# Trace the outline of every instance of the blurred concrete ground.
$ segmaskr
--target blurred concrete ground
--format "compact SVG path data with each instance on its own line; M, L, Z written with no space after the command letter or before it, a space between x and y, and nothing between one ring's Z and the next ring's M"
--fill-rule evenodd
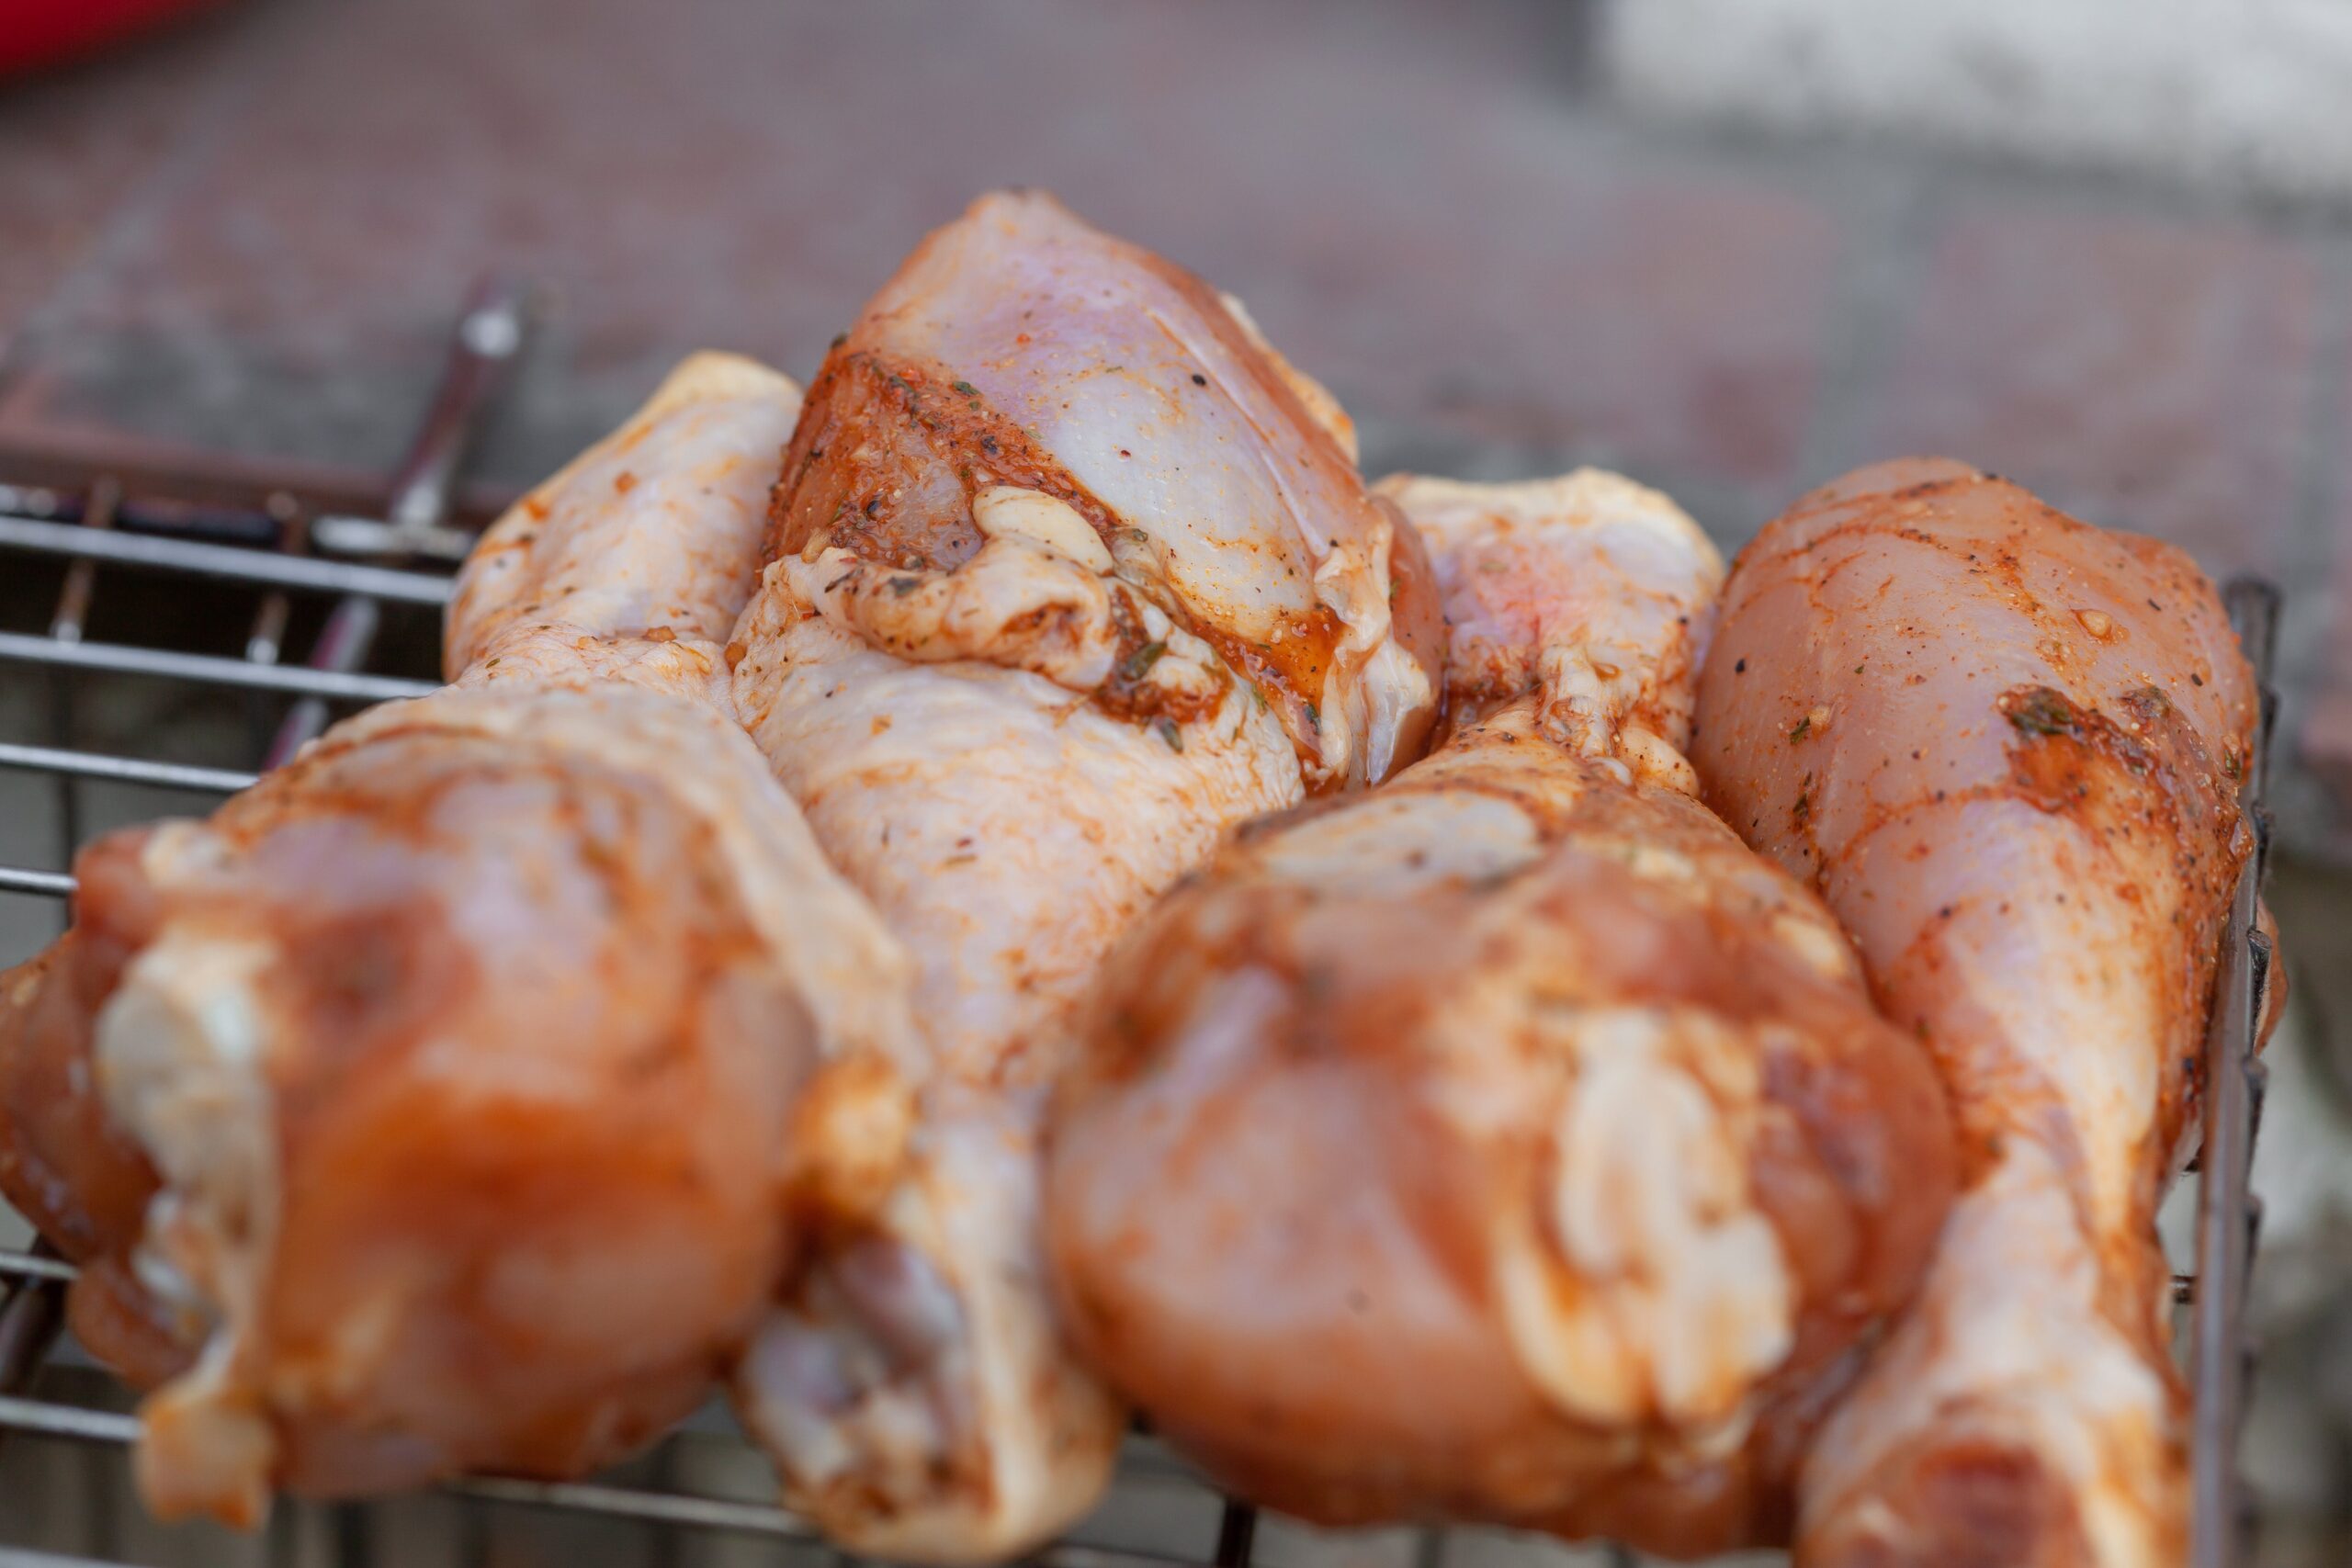
M1230 0L823 5L815 0L254 0L109 60L0 92L0 446L123 435L374 472L393 462L430 387L458 299L481 269L516 268L540 282L542 331L481 457L490 476L536 479L631 407L680 353L707 344L750 351L799 375L912 242L988 185L1033 182L1243 295L1272 336L1358 413L1369 469L1409 466L1496 479L1603 461L1670 491L1731 545L1811 484L1872 457L1939 449L2014 476L2090 518L2177 538L2216 572L2266 571L2288 587L2285 828L2307 863L2281 885L2290 955L2317 957L2309 1032L2321 1048L2352 1039L2346 885L2314 863L2352 850L2352 210L2108 175L2058 175L1863 138L1792 140L1668 129L1627 110L1595 83L1588 7L1566 0ZM76 1545L81 1520L115 1520L119 1477L44 1482L31 1444L0 1462L0 1501L37 1495L59 1522L41 1544L226 1563L263 1551L139 1531ZM247 766L240 712L161 709L108 697L83 742ZM1522 1555L1474 1535L1436 1547L1408 1532L1333 1543L1284 1535L1268 1559L1298 1568L1500 1567ZM0 795L0 852L49 840L46 795ZM0 727L35 739L44 691L0 686ZM539 1562L569 1538L498 1533L490 1557ZM92 825L147 815L158 802L121 791L91 801ZM0 597L44 615L56 586L25 568ZM46 908L0 927L11 960L46 933ZM2282 1562L2346 1561L2333 1532ZM112 587L100 615L150 613Z
M2352 197L2352 5L2341 0L1979 0L1962 6L1917 0L1607 0L1599 55L1612 91L1646 107L1709 123L1890 136L1997 152L2048 164L2132 169L2168 179L2299 196Z

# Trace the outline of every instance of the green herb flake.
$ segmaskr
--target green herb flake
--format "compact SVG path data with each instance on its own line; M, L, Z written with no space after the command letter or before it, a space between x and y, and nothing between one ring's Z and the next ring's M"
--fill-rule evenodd
M1127 682L1141 682L1168 650L1166 641L1154 641L1144 645L1134 651L1120 664L1119 672Z
M921 580L913 577L892 577L888 584L895 595L903 597L918 589L921 585Z
M1792 743L1803 741L1810 735L1812 728L1812 716L1809 713L1798 720L1789 732L1789 739Z
M1175 722L1164 715L1153 720L1153 728L1171 750L1181 753L1183 750L1183 739L1181 729Z
M2004 711L2010 723L2022 733L2040 736L2071 735L2076 729L2076 718L2071 705L2063 695L2051 688L2039 687L2004 705Z
M978 389L967 380L958 379L951 382L951 389L968 398L973 398L978 395Z

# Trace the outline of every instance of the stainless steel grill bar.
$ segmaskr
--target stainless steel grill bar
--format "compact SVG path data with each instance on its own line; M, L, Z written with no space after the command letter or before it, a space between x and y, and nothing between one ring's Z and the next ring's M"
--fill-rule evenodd
M107 1560L0 1547L0 1568L121 1568L119 1563Z
M0 1428L81 1441L122 1446L130 1445L138 1437L139 1422L134 1415L87 1409L11 1394L0 1394Z
M421 695L436 689L435 683L383 676L261 665L239 660L103 643L60 644L47 637L0 632L0 660L197 681L219 685L312 695L345 702L373 703Z
M87 557L73 560L62 583L49 630L50 638L61 645L79 644L84 638L96 580L97 562ZM83 837L80 795L71 776L56 775L58 860L68 863ZM64 668L53 668L49 673L51 741L61 748L73 745L74 689L71 675ZM102 476L89 490L79 523L85 533L102 534L113 527L121 498L120 484L111 476Z
M40 1278L25 1278L16 1282L5 1298L5 1307L0 1307L0 1397L13 1399L20 1395L48 1356L63 1326L65 1296L63 1284ZM62 1261L46 1237L37 1240L28 1261L38 1263Z
M277 663L291 609L288 594L281 588L266 593L249 626L245 654L247 661L261 664ZM308 521L294 500L281 492L269 498L266 510L278 526L277 547L281 555L300 557L309 536Z
M2261 705L2251 753L2245 760L2239 800L2255 832L2255 844L2235 888L2216 976L2206 1042L2196 1247L2197 1275L2190 1334L2195 1395L2191 1437L2191 1568L2226 1568L2236 1559L2246 1523L2237 1451L2251 1351L2245 1313L2246 1290L2261 1211L2249 1181L2263 1069L2256 1055L2268 950L2257 929L2260 890L2267 865L2268 825L2264 807L2269 732L2276 707L2271 683L2278 595L2268 584L2240 581L2224 592L2233 626L2255 673Z
M33 1279L69 1283L79 1272L74 1266L61 1259L38 1253L0 1252L0 1278Z
M408 555L409 542L438 531L447 516L457 471L524 341L526 324L524 289L513 280L489 279L478 285L456 330L442 380L410 449L393 478L388 512L390 532L388 554ZM380 611L376 600L354 593L338 602L318 637L308 665L315 671L355 671L368 659L379 626ZM322 700L306 697L288 710L262 762L264 772L281 766L327 726L329 715Z
M381 556L398 551L415 558L454 563L463 560L479 536L465 528L445 525L421 530L404 530L379 519L331 513L315 519L310 533L316 548L344 556Z
M1042 1568L1200 1568L1196 1559L1175 1554L1150 1552L1126 1548L1108 1548L1065 1542L1044 1549L1026 1561Z
M89 604L94 592L96 558L86 555L74 560L61 593L58 610L52 618L51 636L60 641L76 642L84 636ZM112 528L120 498L119 485L109 479L94 486L79 526L86 532L102 533Z
M222 580L320 592L359 593L381 600L436 607L447 604L454 590L450 579L442 575L274 553L167 536L97 530L17 515L0 514L0 547L141 568L189 572Z
M259 776L250 773L119 757L105 753L0 742L0 768L9 768L77 778L121 782L201 792L229 794L246 788Z
M96 478L115 478L126 491L119 516L125 528L267 547L278 538L272 513L288 505L311 514L371 514L381 505L383 475L158 447L140 438L87 429L46 428L40 433L37 445L0 433L0 511L62 519L75 515ZM478 524L504 511L516 498L513 488L469 481L459 486L457 510L461 522Z
M0 866L0 892L12 892L69 898L75 889L75 879L70 874Z
M1250 1505L1228 1499L1222 1508L1214 1560L1216 1568L1241 1568L1252 1559L1258 1511Z
M576 1511L606 1517L768 1536L785 1540L814 1541L820 1539L811 1527L778 1507L678 1494L665 1494L583 1483L539 1483L492 1479L459 1482L444 1489L457 1495L489 1502Z

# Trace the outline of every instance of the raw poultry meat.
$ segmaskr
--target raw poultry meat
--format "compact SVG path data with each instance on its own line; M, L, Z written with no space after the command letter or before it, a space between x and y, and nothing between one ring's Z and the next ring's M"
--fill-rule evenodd
M1843 1355L1914 1286L1951 1190L1951 1123L1926 1055L1872 1012L1855 956L1823 906L1704 811L1680 750L1721 560L1688 518L1658 493L1589 469L1560 480L1496 488L1414 479L1382 485L1428 536L1450 626L1449 740L1370 795L1329 799L1247 828L1146 919L1108 965L1053 1119L1046 1194L1050 1253L1069 1329L1089 1360L1173 1443L1243 1495L1325 1523L1475 1517L1696 1554L1783 1531L1789 1478L1811 1415Z
M1865 469L1803 500L1739 558L1701 685L1695 760L1710 802L1751 842L1818 887L1857 942L1883 1008L1936 1054L1962 1125L1964 1187L1919 1300L1821 1436L1807 1465L1799 1560L1814 1568L2165 1568L2185 1556L2184 1400L2168 1346L2168 1277L2152 1220L2188 1131L2221 927L2252 838L2234 800L2257 712L2253 683L2212 587L2177 548L2068 519L2016 486L1953 462L1909 460Z
M1101 1492L1123 1424L1116 1404L1066 1355L1040 1274L1035 1128L1075 997L1112 940L1231 824L1327 789L1377 779L1419 750L1435 705L1439 626L1417 538L1362 489L1343 414L1267 345L1238 306L1157 256L1091 229L1042 193L990 194L925 241L829 354L784 460L762 584L728 649L738 707L836 866L869 896L914 956L927 1065L908 1170L870 1222L841 1227L776 1308L739 1375L739 1408L781 1464L788 1501L856 1551L952 1562L1012 1555L1060 1529Z
M701 1398L771 1292L792 1241L789 1199L854 1190L863 1152L788 1138L796 1100L820 1069L844 1104L907 1047L909 964L865 902L835 875L728 708L722 642L754 579L766 489L799 402L792 383L748 362L707 355L686 362L640 413L504 517L468 565L448 627L453 687L349 719L204 822L175 821L107 836L80 855L74 929L51 951L0 980L0 1188L80 1265L73 1323L94 1351L148 1386L137 1474L153 1509L254 1523L274 1483L338 1496L400 1487L464 1469L566 1476L611 1461L654 1437Z

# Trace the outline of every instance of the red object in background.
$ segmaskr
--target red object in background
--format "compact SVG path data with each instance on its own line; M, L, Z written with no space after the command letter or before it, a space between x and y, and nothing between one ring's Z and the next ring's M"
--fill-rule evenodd
M14 74L88 53L173 17L206 7L213 0L0 0L0 74Z

